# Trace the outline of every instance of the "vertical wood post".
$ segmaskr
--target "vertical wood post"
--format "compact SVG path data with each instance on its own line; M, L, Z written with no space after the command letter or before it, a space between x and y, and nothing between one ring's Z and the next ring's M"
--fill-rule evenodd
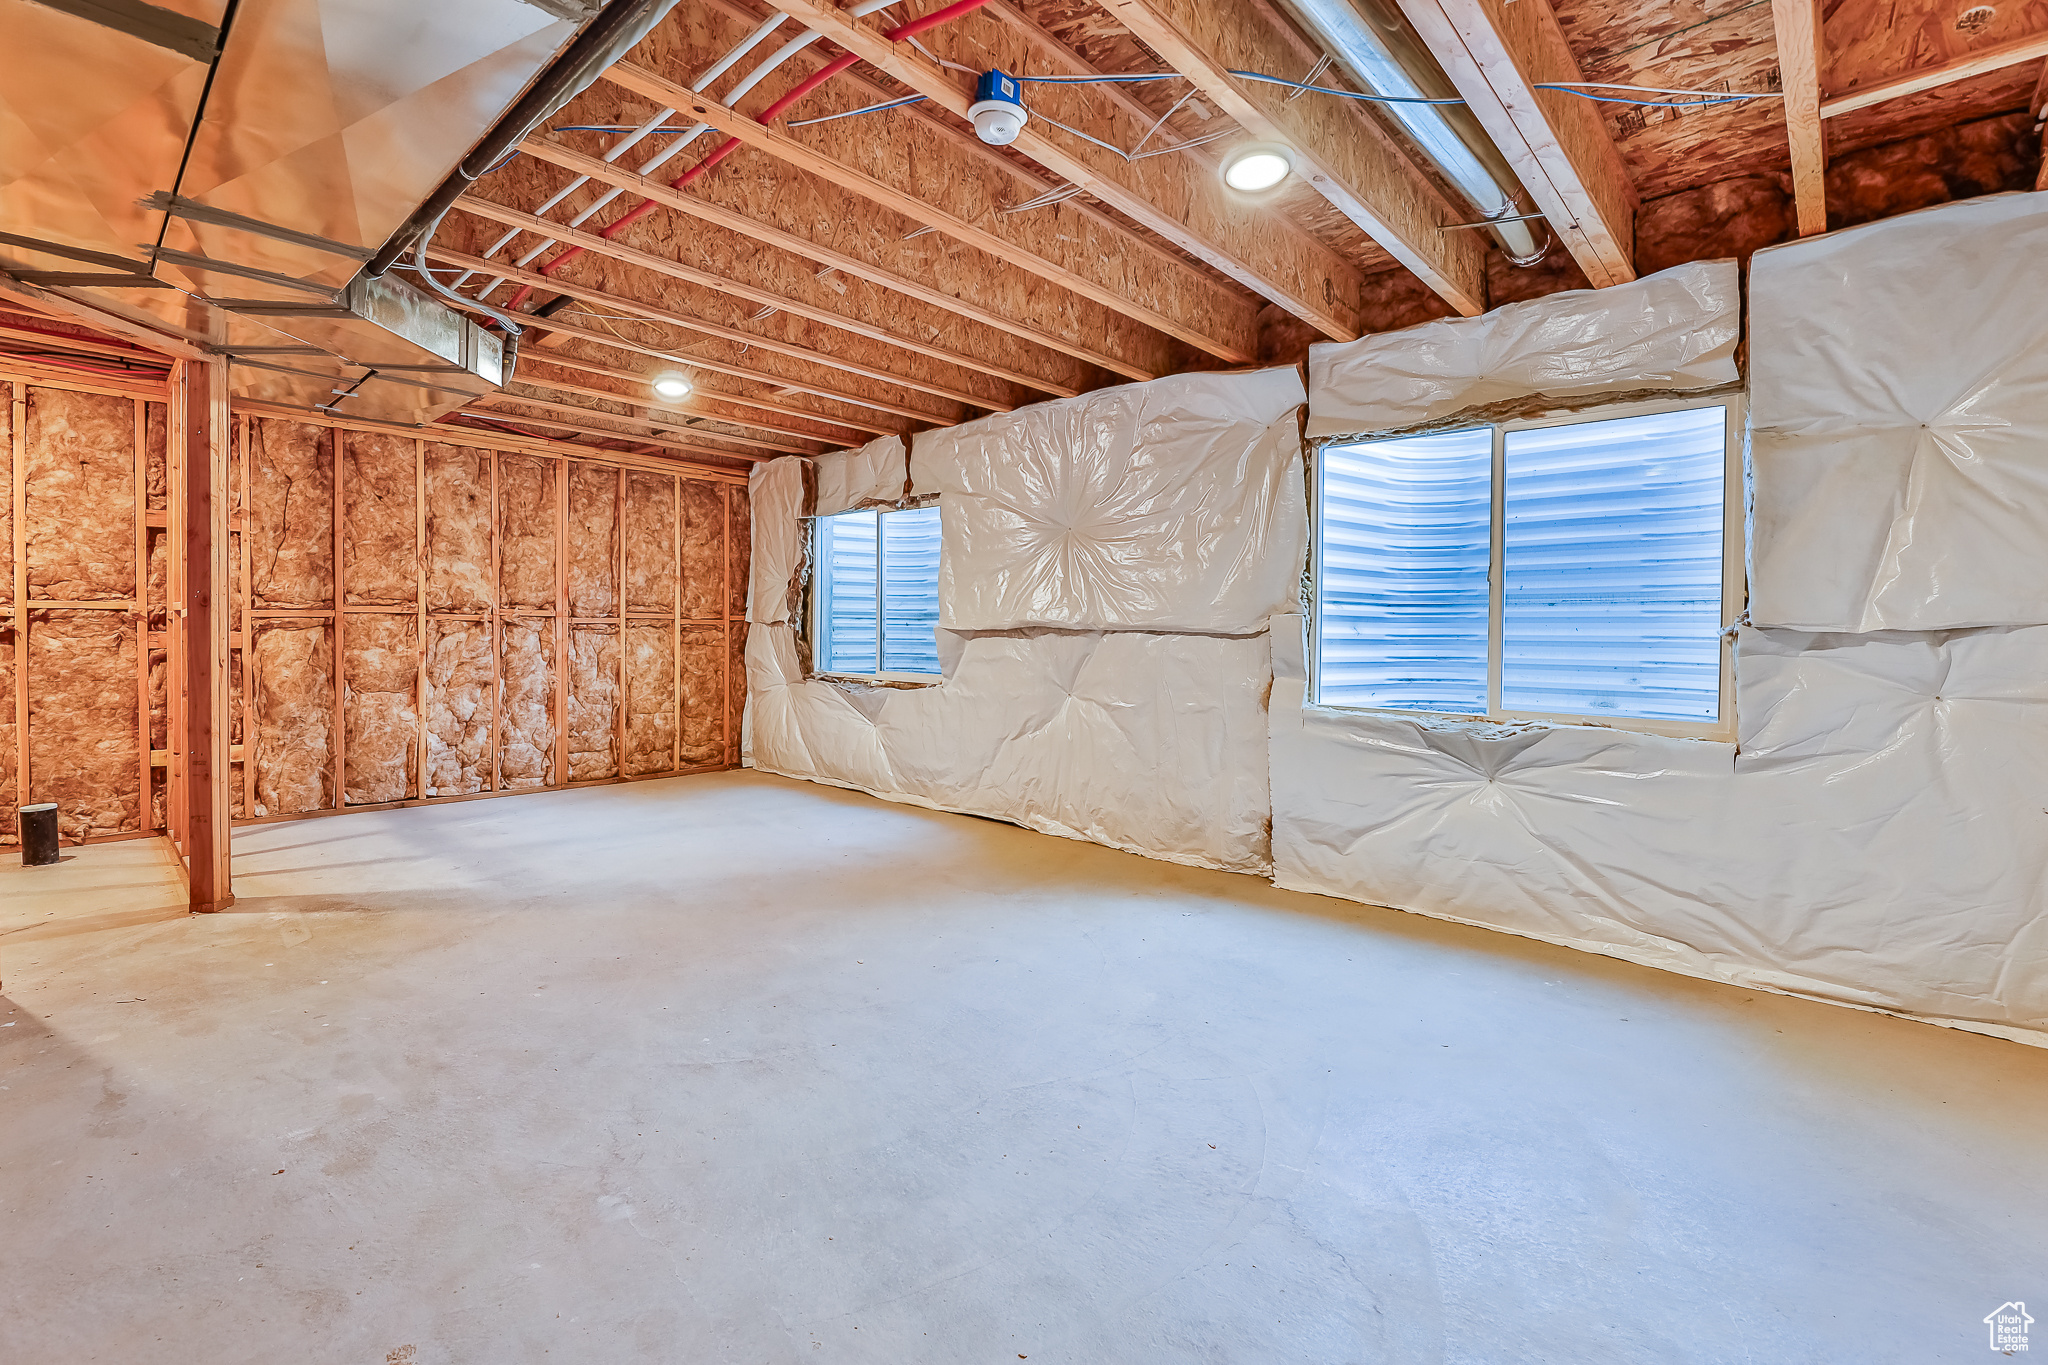
M233 902L229 856L228 667L229 604L226 374L224 364L185 361L177 367L182 429L170 452L183 459L183 534L178 550L183 566L183 597L171 626L183 638L182 774L187 825L185 844L189 908L196 912L221 910Z

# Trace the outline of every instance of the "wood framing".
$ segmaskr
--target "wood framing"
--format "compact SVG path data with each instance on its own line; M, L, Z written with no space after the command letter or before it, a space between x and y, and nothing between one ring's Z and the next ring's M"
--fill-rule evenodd
M807 350L752 336L583 285L439 247L430 247L428 257L443 264L503 275L509 280L633 314L656 323L762 349L884 383L946 397L967 406L1012 410L1010 406L989 398L924 384ZM952 425L951 416L806 380L685 354L648 348L641 352L737 378L785 386L852 405L889 412L932 425ZM541 328L603 344L620 345L622 340L551 317L535 324ZM625 349L643 349L626 342Z
M1906 73L1868 87L1822 99L1818 117L1826 119L2028 61L2048 58L2048 32L2042 32L1960 56L1937 66Z
M1163 355L1130 356L1101 349L1084 338L1064 336L1032 321L1009 317L980 300L960 298L913 276L903 266L893 269L815 242L670 187L665 182L636 174L567 146L556 139L533 137L521 142L521 151L593 180L627 190L692 217L817 264L869 282L1132 379L1144 380L1168 372L1169 362Z
M1358 305L1361 277L1356 267L1313 239L1287 228L1277 229L1271 214L1234 196L1201 166L1172 155L1132 161L1045 125L1027 124L1012 145L1019 153L1092 194L1113 209L1264 298L1272 300L1336 340L1350 340L1360 335ZM962 119L974 99L974 80L948 71L907 44L892 43L869 22L853 18L828 0L771 0L776 7ZM961 24L975 29L966 39L1003 66L1001 43L1028 43L1026 36L1005 31L998 21L970 17ZM1135 141L1142 128L1108 130ZM1209 6L1207 13L1238 13L1240 7ZM1046 103L1060 87L1045 87L1038 99Z
M1636 279L1633 258L1637 195L1597 104L1573 95L1534 88L1541 83L1576 83L1585 79L1547 0L1401 0L1401 6L1562 243L1596 288ZM1109 0L1113 7L1155 0Z
M216 911L233 903L230 856L229 675L230 572L228 558L227 385L224 365L186 361L177 368L172 406L176 435L172 452L174 504L182 514L173 539L182 563L182 595L169 624L180 640L182 705L180 714L184 824L183 854L187 875L189 908L196 912Z
M950 401L966 407L1008 412L1016 406L1005 397L965 390L918 375L875 368L846 357L747 332L580 283L435 247L428 254L447 263L488 270L509 280L638 315L648 320L746 348L750 348ZM912 408L891 409L929 421L949 425L947 419ZM882 405L871 397L860 400L873 407ZM768 376L790 382L786 377Z
M1256 303L1183 268L1170 284L1147 293L1181 310L1171 314L1131 294L1128 276L1111 271L1097 255L1049 240L1010 219L991 216L979 223L818 152L780 129L770 128L631 62L611 67L603 77L662 107L675 107L769 155L1019 268L1232 363L1246 363L1256 358ZM932 166L928 174L945 177L948 167ZM949 83L945 83L953 103L963 104ZM1157 269L1176 271L1170 262Z
M1825 181L1826 157L1820 103L1819 73L1821 21L1819 0L1771 0L1778 51L1798 229L1800 236L1814 235L1827 230Z
M1326 96L1290 101L1284 88L1238 79L1231 69L1281 73L1295 66L1294 53L1258 5L1212 5L1201 0L1102 0L1105 9L1256 139L1286 143L1295 152L1297 172L1320 194L1462 315L1476 315L1486 307L1483 244L1471 234L1441 230L1467 216L1444 198L1393 140L1371 124L1351 117ZM1339 341L1358 335L1355 316L1345 329L1333 314L1311 315L1281 293L1260 291Z
M457 208L500 224L521 229L641 269L807 319L883 345L979 373L1009 383L1058 396L1075 396L1081 389L1034 374L967 358L941 347L929 345L859 319L816 306L790 296L753 287L563 224L557 224L470 194L458 201Z
M657 432L719 440L782 453L814 454L814 447L830 447L834 441L822 435L801 434L805 445L740 436L729 432L706 429L679 421L668 421L653 417L652 412L668 410L641 397L553 378L521 378L514 381L520 388L558 391L613 402L640 409L641 413L622 414L582 405L572 409L590 417L627 422ZM540 406L555 406L549 402L508 388L495 397ZM706 415L699 420L738 423L732 419ZM751 429L780 431L784 429L746 424Z
M644 399L602 390L593 391L593 395L665 411L680 411L703 402L718 402L868 434L892 434L897 428L875 425L766 399L700 385L693 394L674 404L650 404ZM522 367L530 360L645 387L651 376L606 365L553 349L521 355ZM831 444L842 439L834 435L817 433L706 411L705 419ZM645 349L613 339L612 348L672 360L667 353ZM538 386L556 386L558 381L528 378L515 381Z

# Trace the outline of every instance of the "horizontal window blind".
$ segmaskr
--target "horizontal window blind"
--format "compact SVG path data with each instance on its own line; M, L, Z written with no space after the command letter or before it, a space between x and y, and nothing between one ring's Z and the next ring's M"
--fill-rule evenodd
M936 637L940 533L938 506L900 511L856 511L817 518L817 562L814 611L819 636L818 657L821 671L868 675L878 673L940 674Z
M1504 432L1503 593L1501 704L1503 710L1692 721L1717 720L1720 704L1726 410L1713 407Z
M1324 448L1321 459L1318 583L1318 700L1326 704L1472 713L1486 712L1493 430L1476 429Z
M880 519L882 535L882 672L939 674L940 667L936 649L936 627L939 615L938 586L941 523L938 505L883 514Z
M826 671L860 673L876 672L879 633L877 513L861 510L818 519L819 580L816 610L821 626L820 668Z

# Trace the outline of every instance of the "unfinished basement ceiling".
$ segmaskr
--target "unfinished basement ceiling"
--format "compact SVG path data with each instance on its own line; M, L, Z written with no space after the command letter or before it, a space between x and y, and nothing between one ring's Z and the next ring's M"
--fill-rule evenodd
M1777 19L1798 5L1716 0L1650 7L1586 0L1331 0L1322 12L1411 33L1499 146L1515 209L1569 219L1541 262L1518 268L1471 221L1485 212L1384 106L1242 79L1244 70L1342 91L1359 85L1285 0L990 0L980 5L840 9L821 0L614 1L603 13L655 24L646 38L471 185L427 247L438 276L476 304L434 390L375 376L335 327L292 310L343 283L593 19L585 7L479 0L423 18L393 4L340 9L314 0L181 5L183 40L152 40L25 0L4 14L14 38L49 55L36 85L9 92L23 125L7 146L5 270L237 354L242 396L356 417L452 422L735 469L788 453L815 454L1170 372L1300 359L1305 347L1766 246L1794 235L1795 200L1823 195L1833 227L2034 182L2040 146L2030 122L2048 25L2038 6L1838 0L1823 7L1812 64L1780 52ZM1010 145L982 143L963 114L976 74L993 66L1021 76L1033 119ZM1830 167L1794 184L1784 70L1811 71ZM1292 145L1297 173L1260 198L1223 190L1219 164L1248 139ZM445 318L407 254L377 285L357 275L344 306ZM528 333L513 376L493 368L508 308ZM79 283L111 262L156 278L150 289ZM131 52L119 90L85 60L109 43ZM1608 82L1607 103L1516 85ZM154 143L121 133L153 109ZM681 397L650 391L667 374L693 386ZM225 212L291 231L244 231ZM199 208L164 213L171 190ZM364 56L404 50L399 68ZM886 33L932 20L902 42Z

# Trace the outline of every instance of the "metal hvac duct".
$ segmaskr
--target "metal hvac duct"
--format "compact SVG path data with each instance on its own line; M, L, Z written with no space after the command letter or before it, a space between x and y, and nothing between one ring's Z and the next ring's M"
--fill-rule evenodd
M362 269L516 103L527 121L555 110L648 31L676 0L615 0L606 8L570 0L172 0L156 5L0 0L0 50L10 53L9 77L0 94L0 270L176 334L229 357L234 395L385 420L422 423L504 383L502 340L404 280L360 278Z
M1404 98L1459 99L1458 90L1393 0L1282 0L1298 21L1362 92ZM1408 135L1448 183L1486 219L1507 219L1530 211L1528 195L1471 110L1460 104L1443 105L1393 104L1377 106ZM1553 239L1541 223L1501 222L1486 229L1511 263L1528 265L1542 259Z

